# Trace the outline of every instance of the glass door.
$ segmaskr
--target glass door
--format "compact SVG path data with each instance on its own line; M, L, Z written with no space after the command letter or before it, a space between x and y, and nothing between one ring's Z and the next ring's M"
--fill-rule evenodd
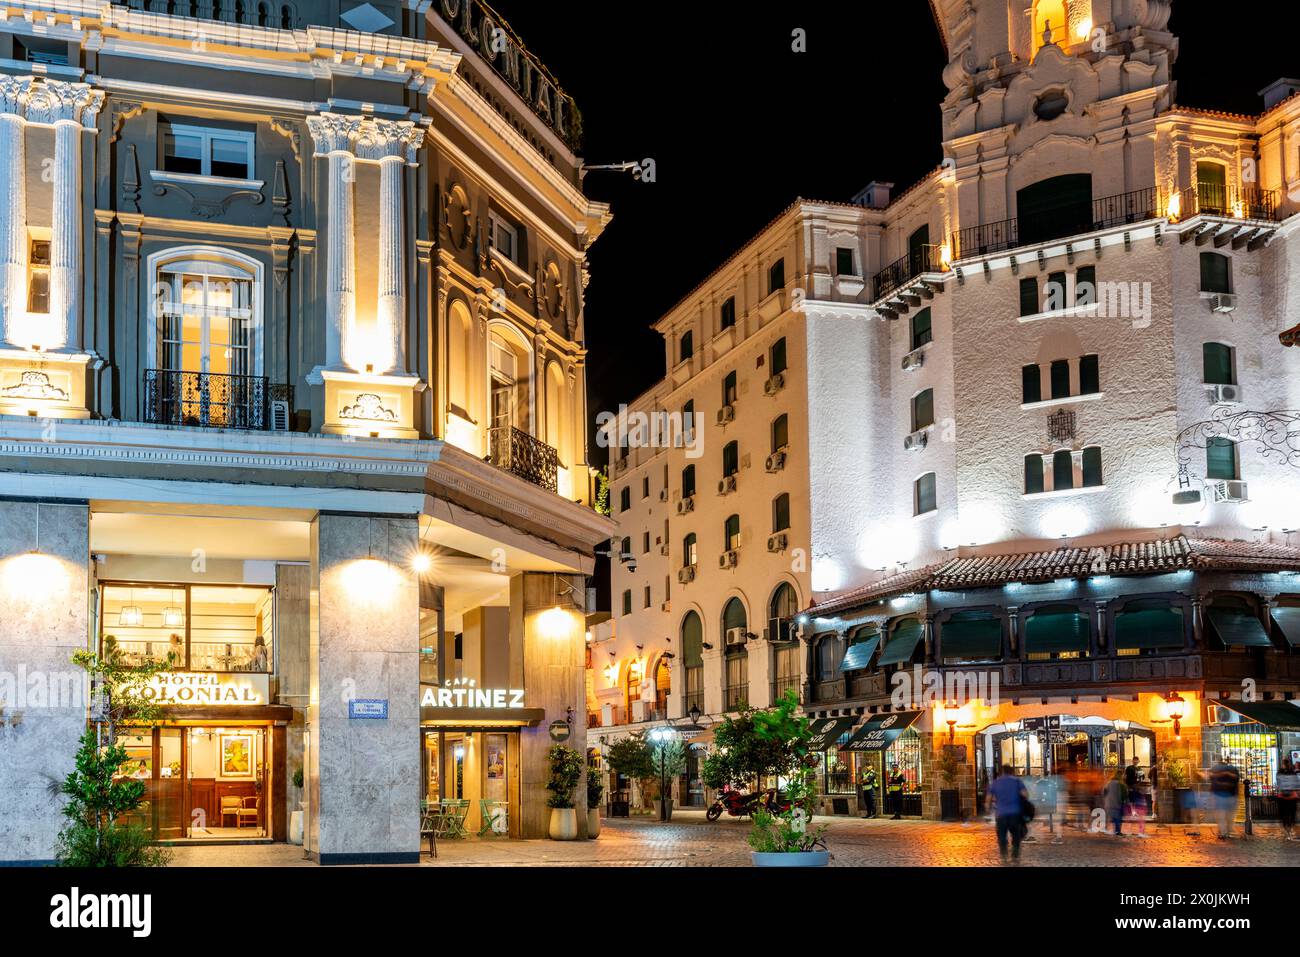
M175 840L185 836L184 800L185 766L184 729L178 728L158 728L156 776L153 786L155 798L155 838L161 840Z

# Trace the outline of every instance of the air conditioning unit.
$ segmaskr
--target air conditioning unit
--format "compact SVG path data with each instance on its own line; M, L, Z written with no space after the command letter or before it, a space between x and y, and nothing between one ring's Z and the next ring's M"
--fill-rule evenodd
M769 536L767 543L767 551L775 553L786 551L788 541L787 533L781 532Z
M694 505L694 496L688 496L680 500L677 504L677 514L683 515L693 511Z
M1235 310L1236 306L1236 298L1235 294L1225 293L1216 293L1209 297L1210 306L1213 312L1226 314Z
M1224 403L1240 403L1242 399L1242 391L1241 386L1233 384L1215 384L1206 388L1215 404Z
M737 481L735 475L729 475L720 480L718 484L718 495L726 495L736 491Z
M669 499L669 492L667 488L660 490L658 498L660 502L667 502Z
M923 365L924 361L924 352L923 348L919 348L907 354L902 358L901 366L904 371L912 371L920 369Z
M723 552L720 556L719 561L719 567L722 569L728 569L735 568L738 562L738 553L735 549Z
M784 467L786 459L786 453L783 451L777 451L768 456L765 463L765 470L769 473L773 473L781 471Z
M667 543L663 543L660 547L660 554L663 556L669 556L669 546Z
M696 576L696 565L687 565L679 569L677 577L679 584L688 584L694 581Z
M288 431L290 427L290 408L287 400L271 400L270 405L270 430L275 431Z
M722 407L717 411L717 425L724 425L734 421L735 415L735 406L730 404Z
M767 396L774 396L784 388L785 382L783 373L776 373L765 381L764 388L764 394Z
M671 612L671 601L667 601L662 602L660 607L662 612Z
M919 451L926 447L928 439L928 429L921 429L906 436L903 443L903 447L905 451Z
M725 644L729 646L740 645L746 643L746 633L743 627L728 628L725 633Z
M1213 502L1230 502L1239 503L1248 501L1247 482L1240 480L1212 480L1206 484Z

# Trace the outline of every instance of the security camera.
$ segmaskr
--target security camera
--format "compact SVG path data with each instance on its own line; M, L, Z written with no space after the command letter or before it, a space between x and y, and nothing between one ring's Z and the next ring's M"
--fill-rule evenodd
M627 561L628 568L631 573L635 573L637 568L637 564L635 558L629 557Z

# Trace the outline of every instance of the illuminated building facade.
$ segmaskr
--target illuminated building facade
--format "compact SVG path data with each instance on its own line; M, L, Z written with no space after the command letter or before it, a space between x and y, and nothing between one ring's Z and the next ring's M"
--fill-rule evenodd
M547 827L545 751L557 737L584 748L582 620L594 546L611 528L594 510L586 452L583 299L586 251L610 216L581 192L580 115L557 81L492 10L479 2L112 3L15 1L0 22L0 246L0 777L0 861L49 861L61 818L46 786L67 773L88 713L69 660L76 649L103 649L136 661L174 653L179 665L159 687L166 718L125 741L150 800L141 821L163 840L302 839L321 862L413 860L421 847L421 802L466 801L470 830L498 815L512 834L539 837Z

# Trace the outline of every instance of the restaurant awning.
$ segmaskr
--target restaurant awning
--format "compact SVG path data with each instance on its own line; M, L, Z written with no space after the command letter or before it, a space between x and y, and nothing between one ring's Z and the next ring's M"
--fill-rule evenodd
M923 712L919 711L904 711L872 716L854 732L847 742L840 746L841 750L862 751L882 751L889 747L897 738L920 718Z
M810 729L812 733L808 745L811 751L824 751L831 747L858 722L859 717L854 715L830 718L810 720Z
M878 662L879 666L904 663L910 659L923 635L923 625L913 618L900 623L894 630L884 648Z
M1210 607L1207 612L1207 616L1214 630L1224 645L1231 647L1271 647L1271 642L1259 619L1247 611L1231 607Z
M1257 702L1225 701L1218 704L1239 714L1253 722L1263 724L1277 731L1300 731L1300 707L1285 701L1263 701Z
M1029 653L1055 653L1087 651L1089 646L1089 627L1087 617L1074 608L1059 610L1045 610L1036 612L1028 618L1025 628L1025 650Z
M1002 633L1001 622L990 615L965 617L958 615L941 625L939 637L939 653L945 658L961 658L974 659L995 658L1001 655Z
M1115 647L1120 650L1182 647L1186 641L1181 610L1168 606L1163 608L1147 608L1131 611L1121 611L1115 618Z
M1286 606L1273 609L1272 614L1273 620L1288 642L1293 647L1300 648L1300 607L1291 607Z
M858 640L849 646L840 665L840 672L859 670L867 667L873 654L880 643L880 636L878 632L868 637Z

